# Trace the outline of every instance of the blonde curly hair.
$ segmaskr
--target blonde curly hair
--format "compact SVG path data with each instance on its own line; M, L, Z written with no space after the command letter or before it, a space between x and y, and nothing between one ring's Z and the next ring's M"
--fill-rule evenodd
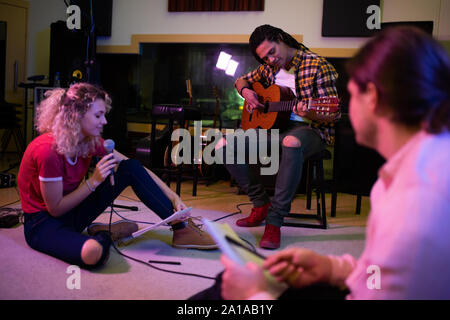
M73 85L67 90L59 88L48 91L45 94L46 99L42 101L37 109L35 123L36 130L41 134L46 133L51 133L55 140L55 147L57 152L68 157L74 157L76 156L85 157L95 150L99 143L99 137L92 137L82 138L81 131L81 120L96 99L102 99L105 103L107 113L111 108L111 100L109 96L106 92L95 86L88 83L78 83Z

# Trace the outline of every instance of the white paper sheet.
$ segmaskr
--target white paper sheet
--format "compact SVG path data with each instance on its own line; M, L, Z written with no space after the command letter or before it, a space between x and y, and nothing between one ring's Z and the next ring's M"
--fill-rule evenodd
M125 243L135 238L140 236L145 233L158 227L162 225L167 224L172 221L177 220L184 220L190 216L190 211L192 210L192 206L183 210L178 211L173 214L167 218L155 224L149 226L145 228L139 230L135 232L129 237L122 239L121 238L121 243Z
M223 253L229 258L238 264L244 265L248 262L253 262L261 266L264 260L261 258L245 249L232 244L225 238L227 236L247 247L249 246L243 241L239 237L229 225L225 223L221 223L213 222L204 218L201 220L207 228L211 236L216 242ZM288 287L288 285L284 283L280 283L267 271L264 272L268 286L268 292L275 297L279 297Z

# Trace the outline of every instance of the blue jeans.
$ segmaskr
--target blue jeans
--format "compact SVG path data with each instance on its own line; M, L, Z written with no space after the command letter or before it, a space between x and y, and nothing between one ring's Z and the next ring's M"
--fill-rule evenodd
M225 163L226 168L235 179L241 188L247 192L255 208L256 207L262 206L270 201L271 203L266 220L266 222L275 226L281 227L285 216L289 214L291 207L291 203L294 197L301 178L304 159L324 149L326 145L318 134L310 126L294 121L290 121L289 126L282 131L279 136L282 156L276 178L274 195L271 200L266 192L263 184L260 179L259 172L259 166L244 164L236 164L237 160L233 164ZM287 147L282 145L282 139L287 136L295 136L301 143L301 147ZM259 145L260 134L257 137L258 141L246 141L246 147L248 151L248 145L253 143ZM271 137L269 136L267 146L271 145L270 141ZM271 152L279 152L279 150L271 150ZM236 149L234 159L236 159Z
M109 248L108 240L101 237L91 237L80 233L87 227L105 210L126 187L131 186L138 197L145 205L163 219L168 217L174 212L171 202L138 161L130 159L121 161L114 175L115 187L111 186L109 177L92 193L77 206L60 217L56 218L44 211L24 214L24 230L25 238L29 246L34 249L70 263L83 267L87 267L81 259L81 250L85 242L90 239L95 239L102 245L105 253Z

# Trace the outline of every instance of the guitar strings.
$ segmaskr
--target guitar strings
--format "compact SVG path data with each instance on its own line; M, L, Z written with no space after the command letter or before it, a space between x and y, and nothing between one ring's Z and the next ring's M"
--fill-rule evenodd
M317 98L321 101L316 102L312 101L312 105L310 104L309 103L308 108L310 108L310 106L314 106L314 108L313 109L317 111L321 114L326 114L328 115L333 113L329 111L330 107L332 107L336 105L336 103L333 103L333 99L331 98ZM273 111L271 109L276 109L275 113L276 112L292 111L294 106L299 102L296 100L286 100L282 101L274 102L269 102L269 111L269 112ZM328 100L330 102L324 102Z

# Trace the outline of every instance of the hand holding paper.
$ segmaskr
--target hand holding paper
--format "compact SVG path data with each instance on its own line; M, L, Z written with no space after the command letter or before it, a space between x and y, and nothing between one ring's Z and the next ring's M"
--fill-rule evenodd
M222 259L226 268L225 273L229 267L233 276L222 278L224 286L228 286L229 293L234 292L237 294L241 283L238 283L246 277L251 277L255 283L252 284L253 288L257 288L255 293L261 291L263 287L260 282L263 279L260 277L261 273L264 275L264 282L266 289L272 296L277 297L288 288L285 283L279 283L267 270L263 270L262 266L264 259L262 255L252 252L251 249L243 249L249 246L243 241L238 236L228 224L222 224L210 221L206 219L202 219L203 223L207 227L210 234L219 246L226 258ZM237 246L235 242L242 244ZM227 238L233 239L231 242Z
M167 218L155 224L145 228L139 230L133 233L130 237L122 239L121 241L122 243L126 243L135 238L140 236L145 233L158 227L164 224L167 224L172 221L177 220L184 220L190 216L190 211L192 210L192 206L188 208L184 209L176 212Z
M231 260L224 254L221 257L221 262L226 269L222 275L222 297L225 299L233 299L244 300L260 292L267 291L267 284L263 269L255 263L249 262L244 266L237 264Z

